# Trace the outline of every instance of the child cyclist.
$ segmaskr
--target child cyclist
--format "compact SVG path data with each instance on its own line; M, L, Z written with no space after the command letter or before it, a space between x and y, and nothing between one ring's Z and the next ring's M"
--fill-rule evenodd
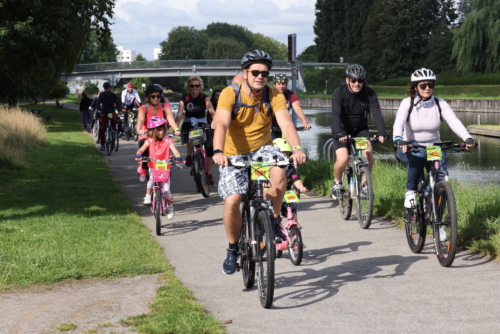
M158 116L154 116L147 122L148 138L140 149L136 152L136 161L142 161L142 155L149 147L149 157L159 160L170 160L170 150L175 156L177 161L182 162L179 151L175 147L173 142L167 134L166 136L167 126L166 128L167 121L163 118ZM167 205L167 218L170 219L174 218L173 199L170 190L170 179L169 181L161 184ZM151 197L153 185L152 177L150 177L147 184L146 195L144 199L144 205L151 205ZM148 165L151 176L156 165L154 161L149 161Z

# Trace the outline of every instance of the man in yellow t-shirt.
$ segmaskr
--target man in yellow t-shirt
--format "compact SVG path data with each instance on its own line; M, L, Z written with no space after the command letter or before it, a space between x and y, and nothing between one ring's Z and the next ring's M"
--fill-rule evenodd
M215 130L213 143L214 151L213 162L220 166L220 178L218 188L220 196L224 199L224 206L223 219L229 244L226 259L223 264L223 273L232 274L236 271L239 252L238 242L242 223L240 209L241 200L248 189L248 178L245 170L228 167L228 158L233 160L246 155L251 160L261 157L263 162L275 162L273 157L288 159L285 155L272 145L270 128L272 117L274 115L286 139L293 148L292 156L295 166L306 162L306 156L301 147L298 136L287 109L285 98L275 87L269 87L269 101L272 111L268 110L263 98L268 76L272 66L272 58L266 53L260 50L255 50L246 54L242 59L243 81L237 82L240 87L241 106L233 116L233 109L237 99L234 89L230 86L223 90L220 97L212 126ZM286 187L285 169L277 168L271 168L270 172L271 188L266 192L273 204L274 214L272 218L277 243L286 238L279 226L279 217L281 205Z

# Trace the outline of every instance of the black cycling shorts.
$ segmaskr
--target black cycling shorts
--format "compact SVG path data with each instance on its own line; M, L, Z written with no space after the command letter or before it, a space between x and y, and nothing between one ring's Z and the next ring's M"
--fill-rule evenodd
M368 128L366 128L362 129L353 131L345 131L344 129L343 133L345 133L351 137L351 138L358 137L364 137L368 138L369 136L369 132ZM338 150L340 148L347 148L348 143L338 141L334 139L334 146L335 150Z

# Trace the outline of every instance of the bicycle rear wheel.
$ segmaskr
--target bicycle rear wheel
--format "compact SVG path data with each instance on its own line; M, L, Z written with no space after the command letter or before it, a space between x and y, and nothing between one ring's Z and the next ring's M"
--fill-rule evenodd
M248 227L250 222L249 210L243 206L242 209L242 229L240 233L239 245L240 253L240 267L242 271L243 281L245 288L250 289L254 286L255 278L255 262L252 258L252 256L250 244L249 231Z
M342 218L345 220L349 220L351 215L352 209L352 194L350 194L350 187L349 187L351 180L352 175L349 171L344 171L342 175L342 182L344 189L341 195L338 200L339 202L339 206Z
M256 220L256 226L258 238L259 253L256 261L257 267L257 275L259 296L262 307L269 308L272 306L274 293L275 263L275 254L276 254L273 229L271 224L270 213L267 209L262 209L257 213Z
M106 151L108 156L111 155L112 149L113 151L113 146L112 135L111 131L108 126L108 128L106 130L106 134L105 138L106 144Z
M303 257L303 249L302 238L300 229L296 226L292 226L290 230L289 231L289 242L288 249L290 256L291 263L297 266L300 265Z
M418 206L413 209L409 209L405 208L404 217L406 237L411 251L414 253L420 253L424 247L426 236L426 226L423 214L421 211L423 198L420 197Z
M371 223L373 212L374 199L373 186L371 175L368 166L364 166L360 168L360 172L357 176L357 185L358 189L356 197L357 201L357 208L358 220L359 224L362 229L368 229Z
M154 193L154 213L156 224L156 235L160 236L161 234L162 220L161 222L162 210L162 194L161 190L156 190Z
M113 138L114 143L115 147L115 151L118 151L119 145L119 135L120 134L116 133L116 138Z
M94 136L95 137L99 138L100 122L101 121L96 119L94 122L93 132Z
M205 165L203 155L201 151L197 150L194 156L193 162L194 168L194 176L197 188L201 192L202 196L206 198L210 196L210 188L208 182L208 175L205 169Z
M436 213L435 218L433 213L431 213L431 220L433 223L433 231L437 258L442 267L448 267L453 263L457 248L458 228L458 224L456 204L453 191L451 185L446 181L442 180L436 184L434 201Z

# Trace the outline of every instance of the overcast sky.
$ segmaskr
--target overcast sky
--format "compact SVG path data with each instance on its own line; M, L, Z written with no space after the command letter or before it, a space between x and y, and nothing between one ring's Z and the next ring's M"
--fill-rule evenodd
M315 18L315 6L316 0L232 0L164 0L159 1L147 0L116 0L115 15L115 22L112 28L114 43L128 49L135 50L149 60L153 60L153 49L159 47L159 43L167 39L170 30L180 25L204 29L211 22L224 22L243 26L255 33L260 33L278 40L286 45L288 35L293 33L297 34L298 54L307 47L314 44L313 40L315 36L313 30Z

